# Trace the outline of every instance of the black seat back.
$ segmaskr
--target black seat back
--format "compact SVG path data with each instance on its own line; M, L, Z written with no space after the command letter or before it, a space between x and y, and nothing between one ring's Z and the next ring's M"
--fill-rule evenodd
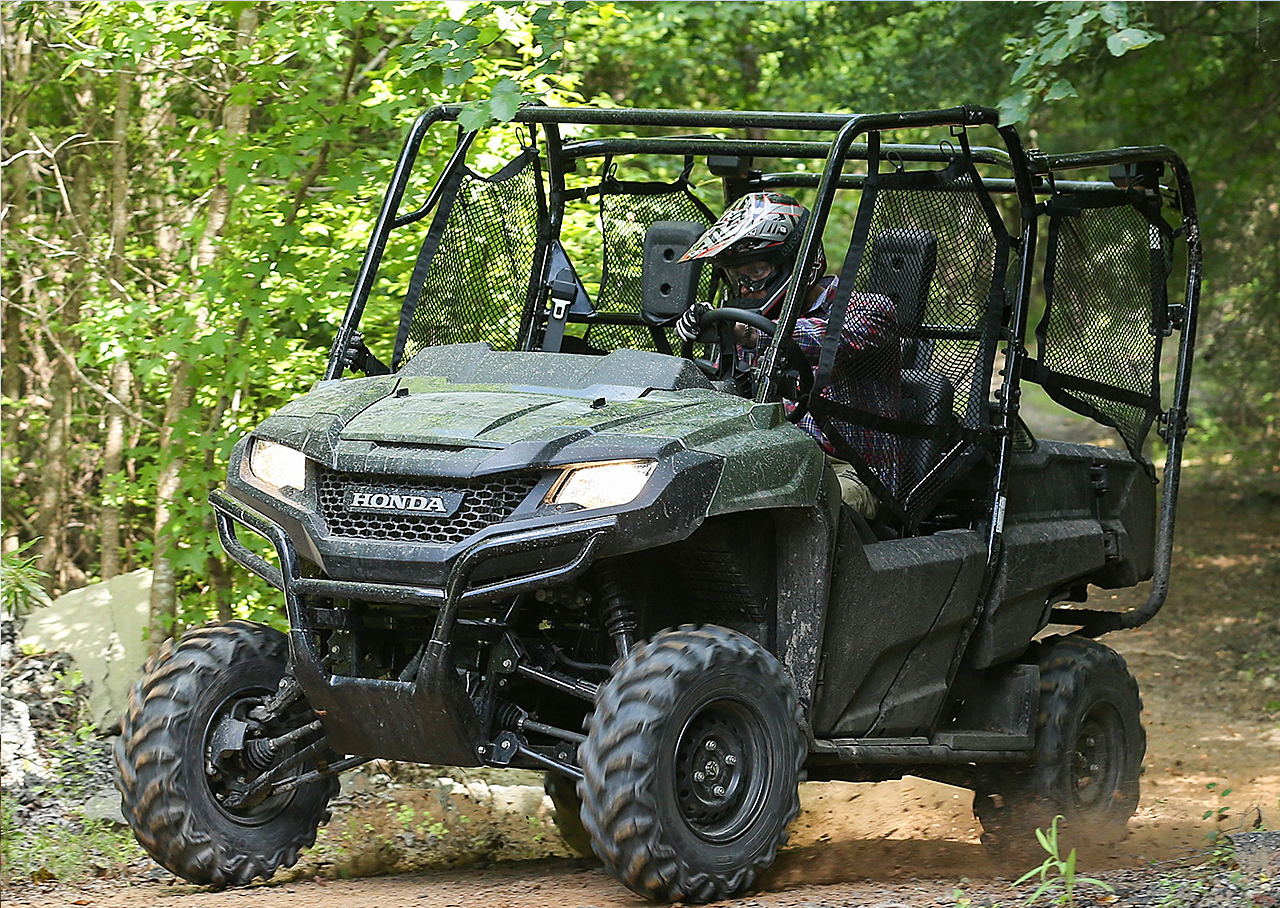
M946 427L952 419L954 403L954 389L950 381L940 373L916 369L904 369L901 375L900 417L906 421L918 425L935 428ZM906 437L902 439L904 451L904 482L901 487L909 494L941 458L945 448L945 439L941 435L930 437Z
M874 239L870 253L869 290L890 297L895 303L899 330L902 341L902 364L904 369L928 369L931 356L931 345L928 339L920 336L930 285L935 273L938 241L933 231L919 229L891 228L885 230Z
M933 350L932 340L922 335L929 289L935 273L938 243L936 234L926 229L888 228L875 237L870 252L869 290L893 299L902 346L901 400L898 416L905 422L933 429L945 428L952 418L955 394L951 381L943 374L929 369ZM900 490L907 499L923 478L940 460L946 448L946 440L938 434L931 437L903 436L903 473Z

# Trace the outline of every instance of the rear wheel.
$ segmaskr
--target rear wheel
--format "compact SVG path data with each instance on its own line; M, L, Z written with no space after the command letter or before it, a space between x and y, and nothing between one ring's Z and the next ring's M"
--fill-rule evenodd
M600 689L581 754L584 775L582 819L600 859L625 886L650 899L701 902L732 897L752 885L758 873L771 864L799 807L798 780L805 753L797 700L792 683L774 657L751 639L725 628L688 626L659 634L634 649Z
M276 630L243 620L190 631L176 646L170 640L152 660L133 691L114 754L123 810L142 846L163 866L190 882L219 886L243 885L295 863L301 849L314 843L317 828L328 816L327 804L339 787L333 776L284 792L265 791L244 796L255 781L320 736L316 731L268 750L264 744L315 721L315 713L302 701L281 718L258 723L250 713L275 693L287 663L287 638ZM314 758L283 772L280 782L315 767Z
M1090 639L1068 637L1051 644L1040 654L1041 689L1034 763L1024 770L989 775L976 786L974 811L984 828L983 843L999 848L1032 847L1036 828L1048 829L1055 815L1062 815L1062 840L1067 843L1115 841L1122 837L1139 801L1139 778L1145 750L1145 733L1140 723L1141 707L1137 684L1119 653Z

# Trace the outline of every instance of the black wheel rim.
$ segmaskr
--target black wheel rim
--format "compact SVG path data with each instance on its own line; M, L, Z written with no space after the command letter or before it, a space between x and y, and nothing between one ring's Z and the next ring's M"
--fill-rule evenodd
M217 809L238 824L244 826L258 826L267 824L284 812L292 801L296 792L269 793L264 797L258 796L238 804L228 802L232 795L243 790L263 775L264 771L248 766L241 756L232 761L218 761L212 752L214 735L221 723L230 719L244 720L251 709L265 701L274 691L256 686L239 690L225 697L213 712L205 728L201 751L204 759L201 769L208 790ZM290 750L280 754L281 760L289 755Z
M685 723L677 743L675 759L676 796L681 816L694 833L707 842L725 842L734 839L752 826L758 816L769 785L770 763L767 758L770 742L763 718L748 704L736 700L718 699L702 706Z
M1078 811L1091 811L1105 810L1120 789L1122 768L1124 763L1123 727L1120 714L1111 703L1101 702L1094 705L1083 717L1071 757L1070 778L1072 800Z

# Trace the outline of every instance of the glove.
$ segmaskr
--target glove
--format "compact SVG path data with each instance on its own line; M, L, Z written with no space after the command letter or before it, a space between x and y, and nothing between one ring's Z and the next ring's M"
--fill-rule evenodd
M343 363L345 367L354 371L360 371L369 376L376 375L389 374L389 368L375 357L368 348L365 343L361 332L357 331L352 333L350 341L343 352Z
M701 333L700 321L705 314L711 311L713 307L705 302L695 302L681 315L674 326L676 333L683 341L691 343L696 341Z

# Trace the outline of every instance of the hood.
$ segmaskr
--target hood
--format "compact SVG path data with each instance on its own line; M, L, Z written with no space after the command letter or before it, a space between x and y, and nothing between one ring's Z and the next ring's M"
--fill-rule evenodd
M557 389L458 384L434 378L345 380L340 386L324 385L298 399L264 422L254 434L300 449L315 461L335 466L352 454L366 465L365 457L376 449L389 458L393 447L417 451L411 458L441 468L444 461L453 461L450 471L476 469L484 461L491 470L510 460L511 465L607 457L651 456L672 446L689 447L753 428L753 402L722 393L698 389L678 391L622 391L614 397Z
M348 422L341 434L344 440L415 444L455 445L468 447L503 448L515 443L610 431L628 434L678 433L679 415L683 409L720 410L704 394L692 399L645 399L610 402L602 397L591 400L549 394L467 388L416 392L409 386L372 404ZM704 418L715 418L710 412Z

